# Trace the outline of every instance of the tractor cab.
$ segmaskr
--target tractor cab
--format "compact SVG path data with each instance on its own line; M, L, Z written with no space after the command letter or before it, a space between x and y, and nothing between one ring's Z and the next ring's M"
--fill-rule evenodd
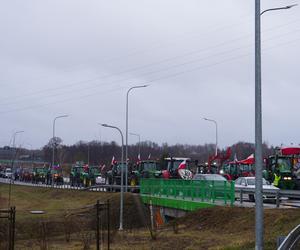
M238 161L238 160L233 161L223 164L223 165L219 173L224 176L227 180L234 180L240 177L248 177L255 176L255 161L254 156L252 153L250 156L243 160Z
M273 182L275 175L279 174L280 178L278 187L284 189L300 189L300 160L299 162L300 156L300 147L284 147L275 149L275 154L270 156L265 160L266 164L266 169L264 173L264 176L268 181Z
M157 177L161 175L161 170L160 165L158 161L150 160L146 160L138 163L136 171L142 178L146 178Z
M189 158L174 157L164 158L165 166L165 170L162 171L162 175L164 179L192 179L193 175L193 174L190 169L191 161L191 159Z

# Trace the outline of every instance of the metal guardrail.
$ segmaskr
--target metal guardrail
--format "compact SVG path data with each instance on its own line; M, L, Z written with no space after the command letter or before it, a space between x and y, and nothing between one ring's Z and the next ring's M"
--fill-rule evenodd
M266 196L266 199L272 199L272 198L269 197L274 197L273 199L276 200L276 207L278 207L280 206L281 198L293 198L300 199L300 190L278 190L264 189L262 192L263 196ZM239 197L240 203L243 203L243 195L246 194L250 194L254 196L255 194L255 190L251 188L244 187L242 188L235 188L235 193L238 193Z
M278 248L277 250L296 250L297 245L296 244L300 242L300 225L299 225L293 229L288 235Z
M86 187L82 185L70 185L70 183L58 184L50 184L38 183L26 182L16 181L12 180L11 184L16 185L20 185L34 187L42 187L49 188L62 189L66 189L88 191L95 191L120 190L122 185L118 185L98 184L92 186ZM128 185L128 191L133 191L131 190L138 191L140 188L140 186L132 186ZM10 179L4 178L0 178L0 183L10 184ZM125 190L125 184L124 186L124 192Z

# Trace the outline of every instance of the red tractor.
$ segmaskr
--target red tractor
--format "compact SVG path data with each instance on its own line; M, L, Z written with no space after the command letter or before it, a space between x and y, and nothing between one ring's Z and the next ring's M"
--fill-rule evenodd
M217 155L213 155L209 157L207 165L208 168L206 172L212 174L219 174L219 173L224 162L226 162L231 156L231 149L230 147L226 150L225 154L218 153Z
M254 166L255 162L254 156L252 153L250 156L243 160L237 161L239 160L235 160L223 165L219 173L229 180L234 180L240 177L244 177L255 176L255 170Z
M162 177L165 179L192 179L193 175L193 174L190 170L191 159L189 158L185 158L171 157L169 158L165 158L164 161L165 163L164 170L162 170Z

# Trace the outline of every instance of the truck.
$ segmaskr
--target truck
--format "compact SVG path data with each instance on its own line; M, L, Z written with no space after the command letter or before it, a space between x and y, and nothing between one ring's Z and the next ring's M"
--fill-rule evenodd
M276 148L274 154L265 159L265 169L263 173L265 179L272 183L274 179L275 174L279 174L280 178L278 187L282 189L300 189L300 147L283 147L279 148Z

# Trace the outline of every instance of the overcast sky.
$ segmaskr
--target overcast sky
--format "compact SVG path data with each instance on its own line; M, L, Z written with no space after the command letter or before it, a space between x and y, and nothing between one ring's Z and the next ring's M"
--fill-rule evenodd
M129 100L129 131L141 135L141 139L157 142L197 144L215 143L215 128L213 123L205 121L202 116L218 121L219 143L221 148L240 141L254 142L254 1L236 0L185 1L173 0L49 0L1 1L0 16L0 132L0 146L9 144L14 132L20 130L26 131L16 137L16 144L36 148L43 147L52 136L52 125L54 117L65 114L70 116L56 121L56 135L62 138L65 144L72 144L80 140L114 140L120 143L120 137L116 131L100 127L97 123L108 123L119 127L125 132L125 116L126 90L135 85L151 84L146 88L132 90ZM266 13L262 17L263 140L272 145L300 143L300 72L299 68L300 48L300 6L293 9ZM279 7L298 2L297 0L264 0L261 9ZM136 143L138 138L130 135L128 143Z

